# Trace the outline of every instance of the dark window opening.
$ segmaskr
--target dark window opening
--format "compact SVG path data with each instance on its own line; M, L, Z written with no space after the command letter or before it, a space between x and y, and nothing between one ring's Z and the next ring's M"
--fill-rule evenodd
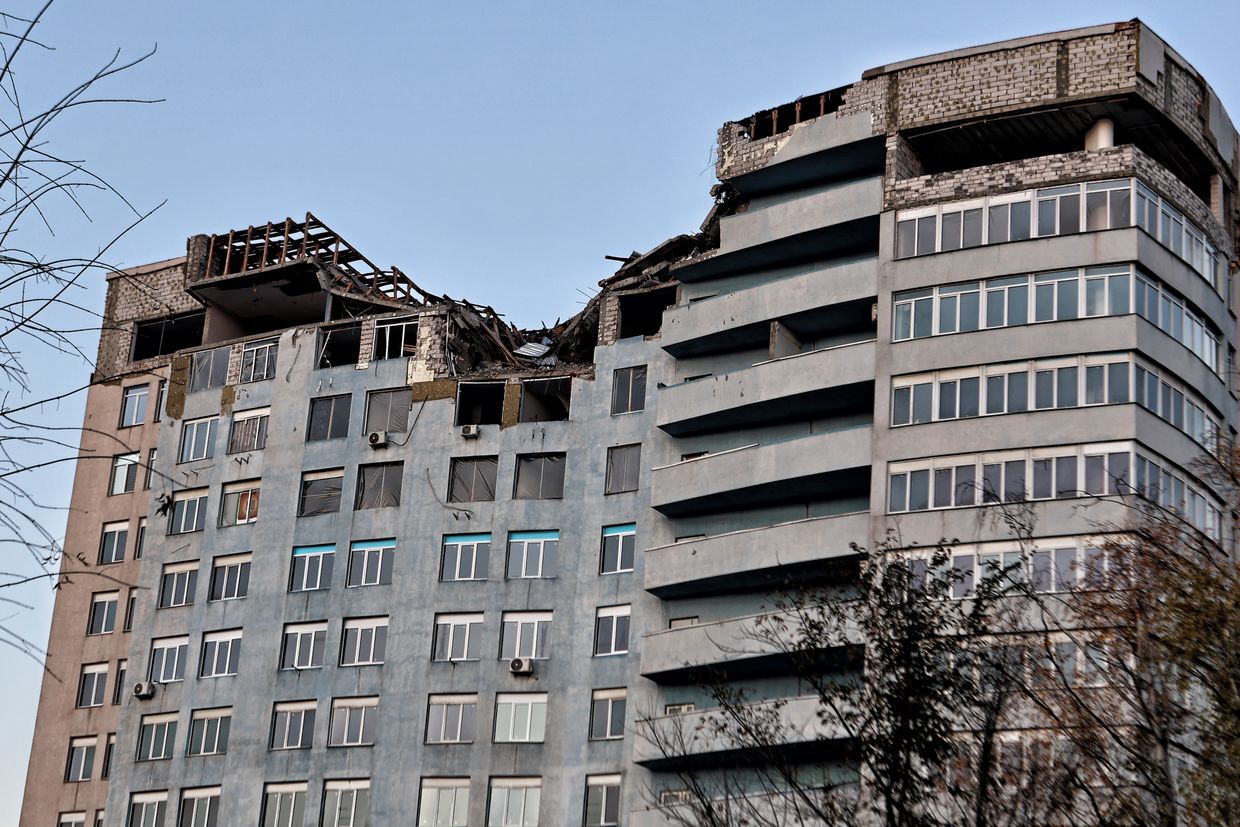
M521 455L517 457L516 479L514 489L514 499L559 499L563 497L565 454Z
M346 324L324 327L319 330L317 368L327 368L355 364L359 361L361 330L361 325L358 321Z
M343 483L343 470L334 471L303 474L299 499L298 516L308 516L339 512Z
M203 311L193 313L139 322L135 323L132 353L132 362L171 354L177 351L198 346L202 343L205 315Z
M412 390L408 388L399 389L372 392L368 395L365 430L369 432L380 431L392 433L407 433L409 415L412 404Z
M231 348L226 346L219 348L193 353L190 360L187 392L193 392L222 387L226 385Z
M477 424L500 424L505 386L505 382L478 382L476 383L461 383L458 388L458 394L456 406L456 425Z
M640 336L646 337L658 334L661 330L663 311L675 303L676 295L676 287L667 287L649 291L619 296L619 321L618 338L623 339Z
M495 497L495 490L498 462L498 456L472 458L456 458L452 459L448 496L449 502L493 501Z
M351 395L340 395L311 399L309 419L306 441L310 442L341 438L348 436Z
M543 380L526 380L522 382L522 394L519 421L524 422L555 421L564 421L569 419L571 388L571 379L566 376Z
M373 359L380 360L411 357L416 355L417 345L418 323L417 319L404 318L376 322Z
M359 468L357 496L355 510L399 506L401 501L403 462L364 465Z

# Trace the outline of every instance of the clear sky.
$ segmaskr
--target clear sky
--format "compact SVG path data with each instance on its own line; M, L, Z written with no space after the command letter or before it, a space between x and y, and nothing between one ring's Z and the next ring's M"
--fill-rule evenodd
M129 56L159 45L152 59L108 87L116 95L166 99L162 104L75 111L52 140L114 183L140 209L168 203L115 246L110 261L126 267L183 254L185 237L315 213L381 266L396 265L430 291L491 304L519 325L531 326L572 315L610 269L603 256L647 249L672 234L696 229L709 206L714 131L726 120L854 81L866 68L923 54L1029 34L1141 17L1197 67L1240 120L1239 4L1233 0L1165 2L861 2L502 2L244 2L178 3L161 0L60 0L49 13L41 38L57 48L25 66L24 89L44 93L102 63L119 47ZM41 673L37 665L0 646L0 734L0 825L16 824ZM58 235L36 240L48 254L80 254L130 219L114 202L94 200L91 226L67 218ZM30 609L0 604L0 619L41 644L46 639L51 593L38 585L17 595ZM42 361L36 394L58 393L85 380L88 364ZM37 480L38 491L49 502L67 503L72 471L66 466ZM46 413L52 421L80 424L81 398ZM102 283L77 298L102 306ZM29 13L37 4L18 0L7 5Z

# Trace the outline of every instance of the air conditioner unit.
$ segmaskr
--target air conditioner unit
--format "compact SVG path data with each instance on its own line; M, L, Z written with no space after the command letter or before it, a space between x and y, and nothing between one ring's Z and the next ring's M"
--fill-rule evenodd
M368 433L367 439L369 446L376 449L388 447L388 435L386 431L373 431Z
M135 698L140 699L147 699L151 698L155 695L156 685L154 682L137 682L133 687L132 693Z
M532 675L534 670L534 663L532 658L520 657L511 659L509 666L509 670L512 675Z
M465 439L477 439L480 435L480 425L476 424L466 424L461 427L461 436Z

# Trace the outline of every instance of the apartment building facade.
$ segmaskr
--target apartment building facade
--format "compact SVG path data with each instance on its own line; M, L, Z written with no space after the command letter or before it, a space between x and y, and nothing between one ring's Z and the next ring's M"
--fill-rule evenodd
M664 824L685 768L726 773L734 764L726 736L674 755L641 737L641 727L670 718L689 725L711 705L703 673L806 714L805 741L830 740L776 655L742 645L789 581L848 587L867 548L895 529L911 547L957 537L961 564L1017 548L1006 526L978 518L992 502L1033 502L1038 518L1029 577L1065 589L1101 526L1119 524L1133 492L1178 509L1229 547L1233 518L1191 463L1237 424L1234 384L1237 133L1207 83L1148 27L1135 21L997 43L875 68L855 83L725 124L719 133L716 204L701 228L627 260L581 315L551 330L514 331L482 308L426 295L395 269L381 271L313 217L189 240L186 257L113 276L87 424L66 542L68 576L54 610L49 666L66 680L44 682L22 824L261 825Z

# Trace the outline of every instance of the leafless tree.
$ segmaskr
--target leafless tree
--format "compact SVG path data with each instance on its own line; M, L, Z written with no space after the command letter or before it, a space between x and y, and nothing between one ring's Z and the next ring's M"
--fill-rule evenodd
M91 278L113 272L106 259L117 240L152 213L135 208L111 183L91 171L86 162L59 151L66 129L81 129L79 119L96 107L154 102L110 94L118 77L150 58L154 50L128 60L117 50L107 61L49 94L31 90L30 75L55 49L40 37L53 2L49 0L30 17L0 11L0 293L0 550L0 601L13 609L27 607L17 587L39 581L59 585L62 578L75 576L110 577L83 555L63 565L59 514L66 505L38 497L30 483L40 469L77 460L81 428L50 425L47 417L57 404L89 388L89 382L58 386L48 372L50 361L77 360L86 375L93 363L93 343L100 329L102 315L79 300ZM105 202L120 206L132 216L95 250L70 250L80 222L90 222L92 212ZM44 652L0 620L0 641L41 662ZM57 63L73 64L74 56L56 57Z

